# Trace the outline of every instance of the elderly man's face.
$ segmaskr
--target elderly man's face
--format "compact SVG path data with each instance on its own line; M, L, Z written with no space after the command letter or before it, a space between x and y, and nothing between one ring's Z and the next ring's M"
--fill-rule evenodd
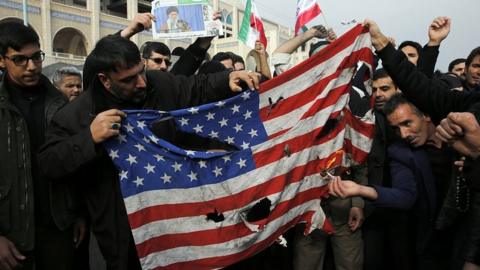
M69 100L70 101L71 101L77 97L82 91L82 81L80 77L75 75L65 75L62 80L58 86L58 88L62 93L66 95Z
M430 118L418 112L409 104L401 104L390 114L386 116L390 124L401 138L408 142L412 147L418 147L424 145L427 141L433 134L430 134L429 126L431 122Z

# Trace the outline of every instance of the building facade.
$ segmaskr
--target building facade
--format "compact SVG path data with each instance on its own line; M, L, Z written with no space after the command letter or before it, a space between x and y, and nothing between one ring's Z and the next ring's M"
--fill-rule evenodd
M77 65L83 64L86 56L93 48L97 40L106 35L114 33L126 27L138 12L149 12L151 8L151 1L137 0L29 0L28 5L28 22L39 34L42 48L46 54L45 65L61 62ZM238 31L243 18L243 8L241 1L217 1L211 4L221 11L224 25L224 35L214 39L212 46L208 52L213 55L221 51L230 51L245 57L250 49L238 40ZM268 43L267 53L271 54L275 48L293 36L293 30L271 21L263 20ZM10 20L23 20L23 8L21 0L0 0L0 22ZM192 43L192 38L182 40L159 40L165 43L172 49L178 46L185 47ZM144 31L131 39L140 47L144 42L152 40L152 32ZM297 63L309 56L301 47L292 58L292 63Z

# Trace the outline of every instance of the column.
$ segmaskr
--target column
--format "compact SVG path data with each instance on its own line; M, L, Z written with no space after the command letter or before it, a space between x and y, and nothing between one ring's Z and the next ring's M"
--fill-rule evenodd
M50 4L50 0L42 0L41 3L41 15L42 25L41 27L42 31L42 35L40 35L42 38L42 49L48 56L52 56L53 52L52 43L53 42L52 38L51 19Z
M138 0L127 0L127 19L129 22L132 21L135 16L138 12ZM132 41L137 44L138 47L139 45L139 39L138 34L132 37L131 40Z
M91 51L94 47L95 43L100 39L100 1L94 0L87 0L87 10L89 10L91 14L90 19L91 17L91 40L90 49Z

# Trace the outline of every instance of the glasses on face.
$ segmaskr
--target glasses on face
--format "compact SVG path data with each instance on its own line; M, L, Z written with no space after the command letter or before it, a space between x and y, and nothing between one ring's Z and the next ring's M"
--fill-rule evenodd
M4 57L7 59L11 60L15 65L20 66L25 66L27 65L29 60L32 60L33 63L38 64L44 61L45 57L45 53L43 51L39 51L35 53L28 57L29 56L20 55L16 55L9 57L5 55Z
M162 62L165 62L166 67L167 66L169 66L173 63L168 59L158 58L148 58L148 59L153 61L157 64L162 64Z

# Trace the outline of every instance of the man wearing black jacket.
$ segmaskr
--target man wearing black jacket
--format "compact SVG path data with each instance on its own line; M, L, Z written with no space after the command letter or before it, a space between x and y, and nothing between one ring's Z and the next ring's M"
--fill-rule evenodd
M364 24L369 27L373 45L382 61L383 66L389 73L394 81L402 91L405 97L420 109L431 117L434 123L438 124L443 119L451 112L459 112L470 111L475 114L478 121L480 114L478 103L480 102L480 93L471 91L469 92L449 91L448 85L437 79L429 79L412 64L407 60L404 54L394 49L385 35L383 35L376 23L367 19ZM480 166L478 159L467 161L464 171L466 178L470 180L470 185L471 193L468 230L464 248L465 269L479 269L480 265L480 231L478 230L480 223L480 181L477 180L480 173L477 168ZM471 68L472 83L478 83L480 80L480 49L478 47L472 51L467 59L467 67ZM438 25L439 29L446 25ZM473 163L469 167L469 163Z
M42 173L36 158L36 154L40 146L44 143L46 130L54 114L68 102L65 96L54 87L41 73L42 65L45 55L40 49L39 37L32 28L13 22L0 24L0 64L6 68L0 87L0 269L62 269L66 270L73 269L73 255L75 248L75 236L78 244L83 236L74 235L74 223L77 217L74 194L70 183L49 181Z
M102 146L102 142L119 134L118 129L124 113L120 110L147 108L145 109L168 110L179 109L225 98L232 95L232 91L240 91L239 81L244 80L250 88L258 88L258 78L256 74L243 71L218 73L205 76L174 76L168 72L150 71L145 73L138 49L134 43L119 36L113 35L101 39L91 54L97 73L88 91L63 109L55 116L47 136L47 141L38 156L41 167L48 176L59 179L69 178L80 185L92 220L92 228L109 269L140 269L140 264L137 256L120 189L118 172ZM153 129L157 135L174 143L179 143L173 122L159 122Z

